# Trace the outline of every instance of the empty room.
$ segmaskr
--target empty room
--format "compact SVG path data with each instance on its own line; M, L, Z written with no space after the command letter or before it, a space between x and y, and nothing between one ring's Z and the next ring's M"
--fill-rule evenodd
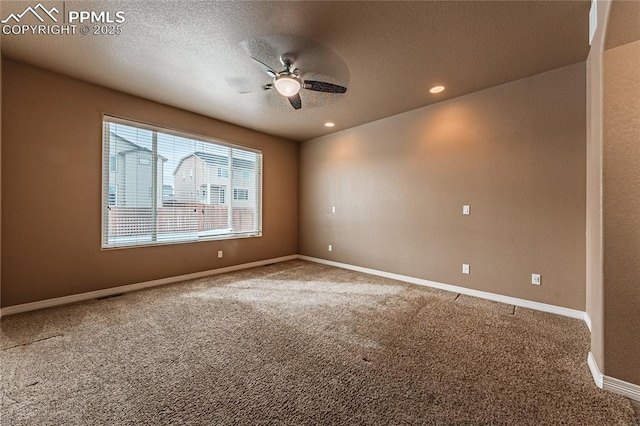
M610 0L540 1L264 1L4 0L0 2L0 425L640 425L640 129L640 1Z

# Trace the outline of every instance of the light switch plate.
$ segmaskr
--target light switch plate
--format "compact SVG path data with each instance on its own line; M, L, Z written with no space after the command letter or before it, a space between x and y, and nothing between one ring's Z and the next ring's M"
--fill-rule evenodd
M470 206L468 205L463 205L463 215L469 215L470 213Z
M468 264L463 264L462 267L462 273L465 274L470 274L470 265Z

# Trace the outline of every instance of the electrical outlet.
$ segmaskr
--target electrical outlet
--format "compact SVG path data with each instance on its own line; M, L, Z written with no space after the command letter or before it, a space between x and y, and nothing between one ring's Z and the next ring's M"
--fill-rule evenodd
M334 206L332 206L332 213L336 213L336 207Z
M531 283L535 285L541 285L541 275L539 274L532 274L531 277Z
M328 245L328 251L331 252L332 252L332 245L330 245L332 244Z
M224 251L220 250L218 252L218 258L223 258L223 252Z
M462 267L462 273L465 274L470 274L470 265L468 264L463 264Z
M470 213L470 206L468 205L463 205L463 215L469 215Z

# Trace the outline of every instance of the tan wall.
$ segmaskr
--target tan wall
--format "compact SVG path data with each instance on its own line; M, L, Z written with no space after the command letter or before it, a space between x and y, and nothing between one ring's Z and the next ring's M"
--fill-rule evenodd
M2 172L2 109L2 58L0 54L0 308L2 305L2 246L2 225L1 227L2 219L2 189L2 179L1 181ZM0 38L0 52L1 50L1 36Z
M605 362L604 358L603 271L602 209L602 107L603 103L602 78L602 55L604 48L605 30L610 3L602 1L598 3L597 28L587 60L587 166L586 174L587 178L586 215L586 294L587 298L586 311L591 321L591 352L594 356L600 369L604 368Z
M606 363L605 374L632 383L640 384L640 88L640 40L605 51L604 55L603 176L604 287L604 348Z
M640 222L636 211L640 205L640 153L638 149L640 137L640 58L639 31L640 2L600 1L598 5L598 30L587 61L588 124L587 175L587 310L592 322L591 348L601 372L608 376L640 385L640 330L637 320L640 316L640 287L638 279L640 268Z
M206 270L297 253L298 144L103 88L28 66L5 60L3 73L2 238L2 305L6 306ZM102 112L193 133L213 137L264 150L263 237L132 249L101 250L101 124ZM224 259L217 259L216 250L224 250Z
M553 71L385 119L304 143L301 148L300 215L300 250L302 254L581 310L585 310L585 141L586 137L585 84L585 63L580 63ZM542 286L531 285L531 273L542 273ZM461 263L471 264L471 275L461 274ZM462 204L471 205L471 216L462 216ZM333 244L333 251L328 253L327 244Z

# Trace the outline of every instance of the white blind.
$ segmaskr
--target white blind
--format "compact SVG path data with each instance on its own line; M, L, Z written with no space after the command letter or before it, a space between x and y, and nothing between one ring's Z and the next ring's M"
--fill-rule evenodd
M261 235L261 205L262 153L256 150L108 116L103 117L103 194L102 248L109 248L174 243Z

